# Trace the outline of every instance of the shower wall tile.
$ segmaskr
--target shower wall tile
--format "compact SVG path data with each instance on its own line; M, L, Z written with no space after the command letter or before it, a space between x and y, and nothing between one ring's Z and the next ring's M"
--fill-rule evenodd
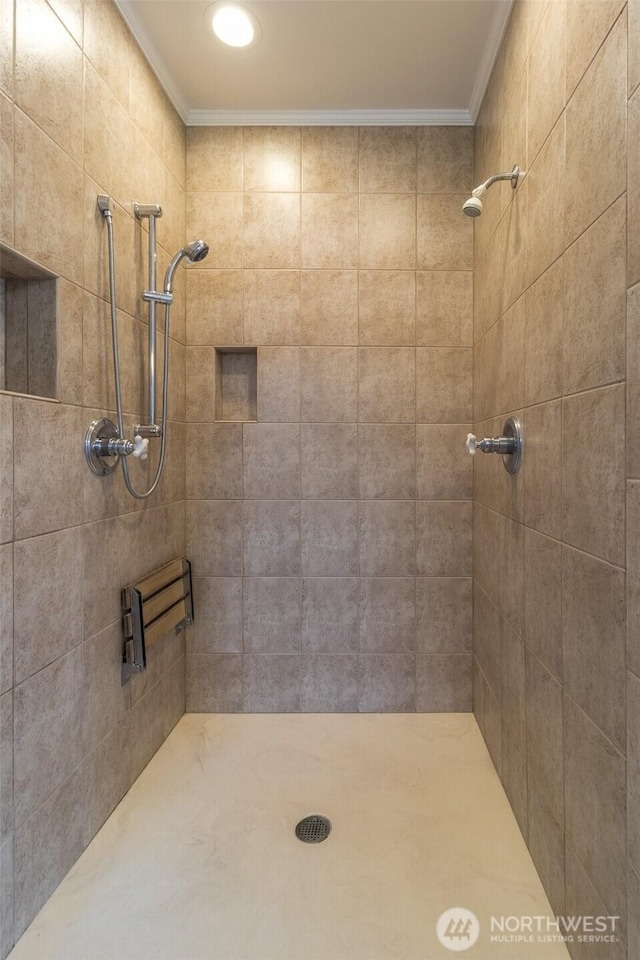
M0 953L4 958L8 954L14 942L14 838L12 837L0 847Z
M242 494L243 434L243 425L238 423L187 423L186 428L186 482L187 498L195 500L241 499Z
M83 764L83 839L85 846L90 842L127 791L131 783L129 730L126 722L121 722L106 735L93 752L85 756Z
M3 177L0 186L0 239L13 246L14 222L14 173L13 166L14 144L14 107L12 102L0 93L0 164L3 171Z
M81 643L83 635L82 579L82 530L79 526L52 534L18 542L14 546L14 603L19 612L14 624L14 652L15 684L19 683ZM43 603L42 584L46 584L46 602Z
M190 235L207 238L210 248L209 256L206 262L208 268L237 268L242 266L243 244L243 197L241 193L197 193L187 193L186 217Z
M240 502L219 501L188 501L186 520L187 528L187 538L190 545L190 557L195 575L211 577L240 575L242 571L242 510ZM198 531L197 539L193 534Z
M526 326L525 341L525 403L533 404L555 398L562 395L562 365L563 361L562 344L564 321L563 278L563 258L559 258L526 292L525 305Z
M128 109L130 105L130 67L132 47L132 40L124 23L115 6L103 3L99 0L86 0L84 7L84 53L124 107Z
M628 672L627 693L627 727L626 754L628 763L627 772L628 852L630 866L637 870L640 869L640 678Z
M472 572L471 555L472 535L472 513L471 504L465 501L417 501L416 509L417 576L433 577L470 576Z
M214 245L206 263L187 273L187 450L212 449L210 458L187 454L189 555L195 564L197 621L189 631L187 681L189 710L416 710L416 647L437 658L424 681L423 709L470 709L471 551L470 526L471 464L462 451L471 418L472 225L459 219L461 179L471 181L473 131L467 128L220 128L188 131L187 233L209 238L219 229L206 210L231 201L242 206L243 257L232 261ZM257 346L257 423L243 423L243 554L241 567L210 569L211 552L225 549L203 500L235 498L236 458L215 444L214 350L235 343L240 321L246 347ZM469 526L460 539L443 532L442 510L424 520L423 536L432 535L437 560L432 600L422 599L420 628L416 616L416 486L426 506L453 503L453 512L467 506ZM416 274L416 204L435 209L442 241L449 245L447 260ZM416 320L420 345L451 361L437 370L416 369ZM416 391L436 400L420 426L416 425Z
M640 159L635 148L640 134L640 92L636 89L634 96L628 101L627 190L627 282L629 286L640 280ZM640 47L636 41L635 47Z
M355 653L358 649L358 579L343 577L328 578L313 577L301 579L302 621L302 652L306 654L342 654Z
M301 343L305 345L355 345L358 341L358 271L345 270L335 271L322 271L301 270Z
M521 112L527 126L528 137L529 163L533 161L565 106L565 3L555 1L546 5L546 10L542 16L540 25L532 43L528 63L529 73L527 110ZM505 168L509 170L509 162L521 162L514 159L510 161L505 155Z
M13 593L13 547L10 543L0 546L0 695L13 688L14 652L13 628L14 624Z
M469 712L471 708L471 679L472 659L470 655L442 654L421 654L416 657L416 710L420 712Z
M302 188L303 192L324 193L352 193L358 190L359 175L358 162L358 129L354 127L303 127L302 132Z
M0 698L0 844L5 844L10 838L14 830L14 803L13 780L14 767L13 750L13 731L14 723L13 700L13 694L10 690Z
M23 825L45 799L69 777L82 760L82 659L73 651L14 688L14 781L16 826Z
M347 713L358 712L358 658L354 656L334 656L313 655L301 657L301 711L317 713Z
M636 675L640 677L640 483L634 482L627 482L627 595L626 599L627 611L627 665Z
M426 347L416 349L416 382L417 386L416 407L417 421L435 423L460 423L470 420L472 415L473 363L472 350L465 348Z
M83 643L81 655L82 663L82 711L83 745L85 756L92 752L110 731L124 720L131 703L131 689L129 685L122 685L121 670L122 637L120 623L115 623Z
M34 814L16 830L15 841L15 935L18 939L82 852L83 844L82 767L78 767L66 781L54 790Z
M609 911L587 871L578 856L574 846L569 842L565 843L565 908L567 915L575 915L582 910L584 915L599 916L608 915ZM625 942L620 935L617 941L609 945L606 960L626 960L627 952ZM589 943L574 946L574 955L577 960L589 960L588 954L591 952ZM618 919L616 926L617 934L624 932L624 923L622 919Z
M302 423L301 428L301 494L306 499L317 499L328 500L357 498L358 488L358 428L356 424L340 423Z
M563 829L553 817L546 797L529 767L527 785L528 807L528 844L531 855L549 898L552 908L557 915L562 915L564 911L565 881L565 837Z
M562 548L559 542L527 528L525 532L525 637L529 647L559 681L563 678L562 635Z
M562 402L559 400L526 408L523 428L527 438L527 455L525 481L525 521L527 525L543 533L560 538L562 525L562 451L559 439L562 435Z
M562 686L534 654L526 650L526 715L527 737L527 760L530 772L534 776L541 795L555 820L561 827L564 823L563 740L563 721Z
M461 206L467 198L467 194L437 195L425 195L419 194L417 198L417 265L419 270L471 270L473 266L473 230L471 221L461 216Z

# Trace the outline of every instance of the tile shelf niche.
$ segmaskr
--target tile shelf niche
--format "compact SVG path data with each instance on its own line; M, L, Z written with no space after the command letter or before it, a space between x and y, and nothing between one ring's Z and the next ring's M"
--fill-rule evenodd
M228 421L241 422L257 420L257 347L216 347L215 381L215 421Z
M57 325L56 320L57 276L10 248L0 244L0 391L34 396L55 400L57 393Z

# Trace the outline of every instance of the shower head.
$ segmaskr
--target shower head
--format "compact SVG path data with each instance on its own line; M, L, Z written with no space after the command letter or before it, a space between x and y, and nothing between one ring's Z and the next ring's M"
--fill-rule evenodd
M510 172L493 175L473 190L471 197L464 202L462 209L465 215L472 218L479 217L483 211L483 204L481 198L492 184L498 181L509 180L513 189L516 188L521 172L519 167L516 163Z
M206 241L200 239L190 242L175 255L170 263L165 276L164 289L166 293L171 293L175 271L182 260L186 258L188 262L200 262L209 254L209 247Z

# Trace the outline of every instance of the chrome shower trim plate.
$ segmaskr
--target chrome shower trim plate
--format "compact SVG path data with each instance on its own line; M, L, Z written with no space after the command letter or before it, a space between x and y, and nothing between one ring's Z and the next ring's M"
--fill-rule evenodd
M116 469L120 458L118 454L101 455L98 451L100 441L118 439L118 430L115 424L109 418L101 418L93 421L89 426L85 435L84 446L85 458L91 471L96 475L102 477L109 475Z
M519 471L522 462L523 436L522 425L519 419L515 416L511 416L504 422L503 433L506 438L513 438L515 442L513 452L503 456L503 462L505 468L509 474L514 475Z

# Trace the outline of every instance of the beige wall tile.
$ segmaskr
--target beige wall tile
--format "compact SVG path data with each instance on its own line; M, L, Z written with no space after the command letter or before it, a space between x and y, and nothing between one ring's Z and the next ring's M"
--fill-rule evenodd
M640 913L638 905L640 904L640 876L631 866L628 875L628 903L627 936L630 955L637 954L640 950Z
M199 656L192 655L187 658L187 708L189 712L242 712L243 700L242 657L237 655L214 654L214 655Z
M123 106L128 109L130 104L130 66L132 41L131 36L115 5L98 0L85 0L84 9L84 52L95 68L101 75Z
M347 345L356 344L358 339L358 275L356 271L312 271L302 270L301 275L301 343L311 345Z
M131 702L131 685L122 686L121 673L121 662L123 644L122 633L119 623L115 623L82 644L81 650L82 664L82 708L83 742L85 755L89 754L111 730L125 719Z
M165 165L184 189L187 185L186 164L186 129L184 124L169 99L165 96L163 123L163 148L162 155Z
M565 0L554 0L547 4L537 33L533 41L529 58L529 71L527 112L529 163L533 161L545 140L565 106Z
M13 70L14 48L14 3L10 0L2 0L0 7L0 88L9 98L13 96L14 83Z
M628 147L627 180L627 283L630 285L640 280L640 158L636 149L640 134L640 89L635 94L628 102Z
M300 498L300 424L284 423L244 423L243 430L242 462L243 466L243 487L242 492L245 499L267 500L271 499L278 500Z
M136 267L136 257L144 257L146 276L146 242L142 243L134 218L121 206L114 202L112 208L114 231L117 241L115 246L116 262L116 302L119 308L132 314L137 310L142 316L142 304L133 303L139 299L139 292L144 284L142 263ZM105 222L97 207L97 196L106 189L85 175L84 181L83 240L83 283L86 290L105 300L109 300L108 248ZM134 292L134 280L137 286Z
M416 261L416 211L415 196L410 194L392 194L386 195L364 194L360 196L359 219L359 266L363 269L414 269Z
M473 271L418 271L416 275L416 344L427 346L471 346L473 342Z
M79 767L70 777L51 794L29 820L16 831L15 842L15 934L18 939L80 855L83 848L82 771Z
M234 501L189 501L187 505L186 518L186 535L195 576L238 576L242 569L242 534L241 503Z
M243 278L241 270L189 270L186 277L187 307L187 344L229 345L243 343Z
M231 499L240 499L242 495L242 441L243 425L234 423L186 423L186 493L188 499L216 500Z
M628 668L640 676L640 522L640 483L634 482L627 482L627 552L626 556L627 572L627 643Z
M565 880L564 857L564 847L565 839L564 832L554 818L533 773L529 769L528 774L528 844L531 855L553 909L559 916L564 914L564 884Z
M356 424L328 423L302 423L301 428L301 494L304 499L352 499L357 497L357 466L358 462L357 429Z
M625 373L626 319L626 281L625 250L626 228L625 201L622 197L600 217L566 252L564 258L563 384L565 393L571 393L623 379Z
M242 266L243 247L243 198L241 193L189 193L187 197L187 205L186 218L188 235L205 239L209 243L210 251L208 257L203 263L203 268L238 268Z
M624 675L626 642L624 601L625 597L624 571L568 547L563 547L562 585L563 589L563 641L565 689L614 744L621 750L625 750L625 698L620 694L619 678Z
M525 559L525 527L520 523L503 515L500 519L500 550L499 554L500 574L500 602L502 614L519 634L523 634L524 630Z
M567 77L567 96L570 97L584 75L623 7L625 0L565 0L566 6Z
M301 660L301 712L358 712L357 682L357 667L358 661L356 656L303 656Z
M1 795L0 818L0 838L2 845L12 836L14 828L13 760L13 731L14 727L13 704L13 694L10 690L0 698L0 791Z
M358 190L358 127L303 127L302 132L302 190L317 193L350 193Z
M157 79L144 55L138 46L134 42L130 59L130 77L131 89L136 94L131 96L130 107L130 114L133 121L161 159L163 155L163 131L165 108L165 95Z
M371 422L410 422L415 419L416 401L416 376L415 351L409 348L399 347L361 347L358 352L358 417L360 421Z
M244 342L251 345L278 344L292 345L300 342L300 275L298 271L288 270L245 270L243 274L244 280Z
M625 799L625 774L623 757L571 699L565 693L565 730L564 753L565 781L565 811L567 836L582 862L593 885L606 902L608 907L624 920L626 912ZM571 907L567 888L567 909Z
M412 127L361 127L359 131L359 176L360 190L364 193L402 193L416 191L416 129Z
M624 191L626 182L626 54L627 42L626 17L621 17L596 55L567 106L566 113L566 161L565 178L566 212L566 241L571 242ZM598 163L594 164L593 157L598 156ZM589 197L589 203L584 202L585 195ZM571 44L571 30L567 41Z
M70 776L82 760L82 715L81 706L82 672L81 659L72 651L36 674L16 688L14 695L14 752L16 825L22 825L48 796Z
M467 501L417 501L416 508L417 575L422 576L465 577L471 575L472 503Z
M14 462L13 444L14 428L14 402L12 397L0 395L0 441L3 451L3 456L0 462L0 542L5 543L13 539L13 532Z
M476 583L474 587L473 606L473 617L475 634L474 641L474 653L490 687L496 696L500 697L501 687L501 619L499 610L480 587Z
M81 250L82 224L82 174L80 168L69 158L21 112L17 110L15 121L15 244L23 254L74 282L80 282L82 269L80 257L69 255L69 250ZM42 204L42 196L48 196L48 203Z
M167 210L164 193L165 189L165 171L160 158L144 135L133 121L129 122L129 153L128 176L124 175L124 181L127 191L135 196L153 198L152 202L158 202ZM162 219L158 222L158 235L162 243L167 230ZM146 231L146 226L140 230L140 240ZM123 174L121 160L118 165L118 170ZM170 210L166 215L170 218ZM126 198L123 203L127 204Z
M83 297L81 288L61 279L58 283L57 326L58 331L57 354L57 398L64 403L81 403L83 394L82 375L82 357L83 339L82 334L83 312Z
M186 137L187 151L186 174L188 192L212 191L231 192L241 191L243 187L243 129L239 127L222 127L192 126L187 128Z
M265 346L258 348L257 387L258 421L300 422L300 351L298 347Z
M537 658L527 649L526 656L526 714L527 736L527 760L530 769L535 776L538 786L556 822L562 826L564 822L563 744L563 721L562 686Z
M301 567L303 576L340 577L358 575L358 519L357 504L353 501L343 501L316 500L301 502Z
M300 572L300 504L296 501L244 501L243 506L243 576L298 576Z
M359 509L359 531L360 575L370 577L401 576L414 576L416 571L415 546L416 504L412 501L361 501Z
M208 422L214 420L216 415L215 407L216 353L214 347L197 347L186 347L186 417L189 422Z
M416 438L417 498L422 499L471 499L473 495L473 462L467 453L464 444L467 434L470 430L471 424L428 424L418 423L416 427Z
M364 345L412 345L415 341L416 317L416 286L415 273L411 271L359 271L359 344Z
M342 422L355 421L357 417L357 408L358 360L356 348L344 347L302 347L300 352L301 368L301 416L303 421L322 422Z
M425 195L419 194L417 200L417 264L419 269L428 270L470 270L473 266L473 227L471 221L462 215L461 208L467 196L463 194L447 195Z
M103 191L113 195L117 201L124 205L131 203L123 157L130 158L131 146L131 126L127 112L107 84L89 62L85 62L84 103L84 171L99 184ZM104 121L108 116L109 124Z
M575 546L619 565L624 564L624 385L614 386L563 399L563 449L562 478L563 500L563 539ZM597 435L601 441L594 445L593 439Z
M244 711L254 713L275 713L300 712L300 657L291 655L276 655L272 656L246 655L243 660Z
M525 521L527 525L556 538L560 538L562 525L562 491L561 487L562 473L562 419L561 400L530 407L525 411L523 428L526 434L527 454L525 479Z
M195 577L193 581L194 603L197 613L193 625L189 628L187 640L187 656L221 653L242 653L243 614L242 609L242 579L238 577L203 578Z
M324 194L314 194L306 193L301 196L302 210L302 229L301 254L303 267L321 269L352 268L357 267L358 247L358 195Z
M359 649L360 653L409 653L415 651L416 617L416 580L411 577L404 578L394 577L392 578L364 578L359 581Z
M525 530L525 636L528 646L553 674L561 681L563 676L561 623L561 544L530 529Z
M416 655L416 712L470 712L472 703L472 658L468 655Z
M565 158L565 129L564 115L557 123L534 161L526 180L528 224L528 232L526 240L527 276L530 285L563 253L565 243L563 233L565 195L569 194L571 188L566 183L564 170Z
M244 653L271 654L285 654L298 653L300 649L301 617L300 581L296 578L245 578L243 582L243 618L244 628L243 649Z
M24 439L15 451L14 464L15 493L14 500L14 531L17 538L34 536L76 524L80 521L77 502L64 494L67 490L80 490L83 466L77 440L83 433L81 409L62 405L46 404L31 400L15 399L15 432ZM52 434L56 436L57 456L48 466L46 484L42 484L42 476L36 465Z
M417 127L417 193L456 193L472 186L473 174L473 151L474 131L472 127L434 126Z
M260 193L244 195L244 267L300 268L300 195L292 193Z
M256 192L276 191L274 192L295 191L300 190L300 127L243 127L244 187L245 191Z
M17 8L16 24L15 87L17 104L77 162L82 162L82 53L63 25L44 0L28 0Z
M632 673L627 673L627 729L626 754L628 759L627 780L628 845L629 864L635 868L640 866L640 679Z
M14 655L13 632L13 544L4 544L0 548L0 695L6 693L13 685L13 659Z
M530 164L528 157L528 114L526 106L528 97L528 71L524 70L516 84L510 89L505 91L504 119L502 126L502 148L501 171L511 171L516 163L522 171L528 171ZM524 180L519 178L515 191L510 182L499 182L494 188L499 191L502 210L506 209L519 191L523 189Z
M589 875L577 855L574 846L567 837L565 848L565 909L568 914L596 915L607 915L609 912ZM619 938L617 942L611 944L609 952L612 960L626 960L626 945L623 939ZM577 954L578 960L588 960L588 946L584 944L581 950L581 956ZM622 917L617 923L618 932L624 930Z
M472 649L473 583L472 578L420 578L416 579L416 652L439 654L470 654Z
M359 495L361 499L393 499L398 500L416 498L416 427L412 424L360 424L358 428L358 449Z
M340 654L355 653L358 648L358 579L342 577L334 578L303 578L301 582L302 604L302 652L312 654Z
M389 655L368 654L359 657L359 712L399 713L415 711L415 657L411 654L397 654Z
M0 94L0 169L2 169L2 179L0 183L0 238L9 244L13 246L14 222L14 110L13 103Z
M81 643L83 630L82 607L82 554L81 527L76 527L45 536L17 542L14 546L14 603L19 612L14 625L15 663L15 682L19 683Z
M472 419L472 403L473 365L472 350L468 348L427 347L416 350L416 403L417 419L422 422L441 423L462 423Z
M85 844L89 843L127 791L131 783L130 747L128 725L122 722L110 732L92 753L85 757L83 768L83 835Z
M562 364L563 360L562 343L564 324L564 274L563 259L559 258L527 291L525 301L525 362L524 366L525 388L525 400L527 404L536 403L555 398L562 394Z

